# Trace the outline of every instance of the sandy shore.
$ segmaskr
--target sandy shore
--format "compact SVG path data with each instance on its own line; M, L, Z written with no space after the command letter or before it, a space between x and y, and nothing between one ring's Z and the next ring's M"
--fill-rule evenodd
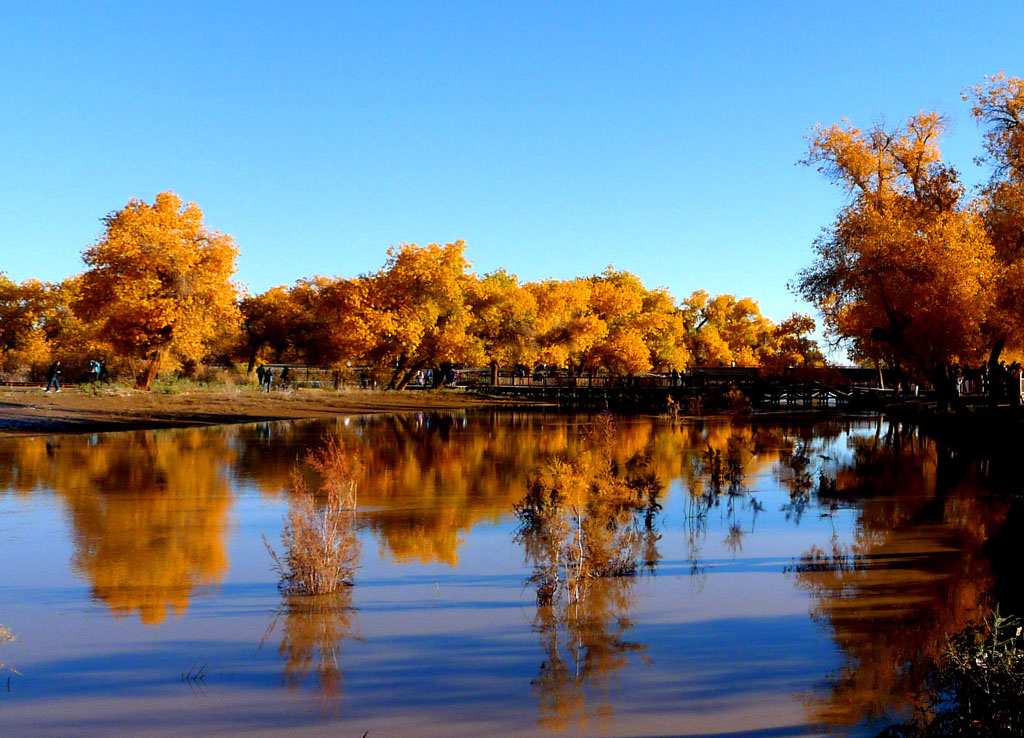
M414 391L392 392L351 389L338 391L309 389L286 390L262 393L253 388L201 389L170 394L147 393L119 388L94 389L67 387L60 393L45 393L39 388L0 388L0 436L61 432L90 432L253 422L268 420L332 417L337 415L459 409L507 405L501 401L460 391Z

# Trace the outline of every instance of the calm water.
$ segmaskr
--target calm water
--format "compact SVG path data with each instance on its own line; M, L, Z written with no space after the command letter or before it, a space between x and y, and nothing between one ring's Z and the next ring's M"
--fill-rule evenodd
M704 736L872 735L905 705L921 681L920 663L989 604L1000 563L991 558L1010 505L985 491L986 465L955 457L913 433L876 419L776 424L715 420L677 424L654 418L619 418L612 452L620 469L655 475L661 509L642 524L643 554L638 576L601 580L578 605L537 608L528 555L512 509L551 457L575 457L591 419L523 412L260 424L224 428L0 439L0 621L18 640L0 646L0 735L57 735L438 736L515 735ZM359 522L362 553L354 587L334 598L289 601L278 592L262 536L277 545L294 469L328 432L350 440L362 461ZM712 478L707 448L735 461L732 481Z

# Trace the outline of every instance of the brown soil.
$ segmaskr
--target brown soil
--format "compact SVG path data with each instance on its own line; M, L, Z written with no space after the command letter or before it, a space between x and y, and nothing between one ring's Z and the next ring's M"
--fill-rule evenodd
M253 388L199 389L169 394L146 393L120 388L89 389L66 386L61 393L44 393L41 388L0 388L0 436L61 432L86 432L241 423L268 420L330 417L339 415L457 409L506 405L503 401L459 391L418 391L388 392L353 389L337 391L310 389L276 390L268 395Z

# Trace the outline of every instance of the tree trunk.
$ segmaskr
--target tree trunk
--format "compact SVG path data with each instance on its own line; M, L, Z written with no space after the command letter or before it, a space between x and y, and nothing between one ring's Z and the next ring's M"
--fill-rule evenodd
M498 365L496 361L492 361L490 364L491 380L491 386L497 386L499 382L498 371Z
M136 388L146 391L149 391L158 374L163 359L166 351L162 349L156 351L148 360L142 369L136 375Z
M451 362L443 362L434 370L433 387L434 389L438 389L446 382L453 371L453 366Z
M1005 345L1005 339L998 339L992 347L988 361L989 372L988 373L989 402L992 407L996 407L1005 398L1006 383L1006 373L1004 367L1000 365L999 357Z
M401 355L396 365L395 369L389 382L386 389L396 389L398 384L399 376L406 364L407 360L406 355Z
M1005 339L998 339L992 347L988 361L990 368L994 370L999 366L999 358L1005 346Z
M955 379L952 375L951 369L949 365L944 363L943 365L932 372L930 378L936 392L937 408L940 412L950 409L955 399L954 383Z
M420 371L427 362L423 361L413 365L407 370L398 383L395 388L398 390L404 390L416 375L418 371Z

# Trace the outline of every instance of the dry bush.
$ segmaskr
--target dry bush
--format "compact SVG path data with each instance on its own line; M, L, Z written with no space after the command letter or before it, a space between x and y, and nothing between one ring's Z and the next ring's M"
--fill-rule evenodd
M610 451L616 447L614 426L610 415L600 415L584 442L585 446L573 460L554 459L538 472L530 482L528 494L514 509L520 523L516 539L524 545L527 557L535 563L531 581L536 586L538 604L550 604L564 592L570 602L580 601L596 578L632 575L637 571L638 563L652 558L645 545L653 535L653 513L660 508L656 500L661 485L650 475L641 474L627 477L620 475Z
M10 630L0 624L0 645L16 641L17 640L13 635ZM8 668L15 673L19 673L14 669L6 666L0 661L0 670Z
M279 587L288 595L317 595L335 592L352 583L360 549L356 531L356 485L357 461L336 438L328 436L323 447L307 454L306 461L320 476L320 500L307 487L299 472L293 473L294 492L281 536L284 553L279 557L264 536L264 542L273 559L273 568L280 576Z

